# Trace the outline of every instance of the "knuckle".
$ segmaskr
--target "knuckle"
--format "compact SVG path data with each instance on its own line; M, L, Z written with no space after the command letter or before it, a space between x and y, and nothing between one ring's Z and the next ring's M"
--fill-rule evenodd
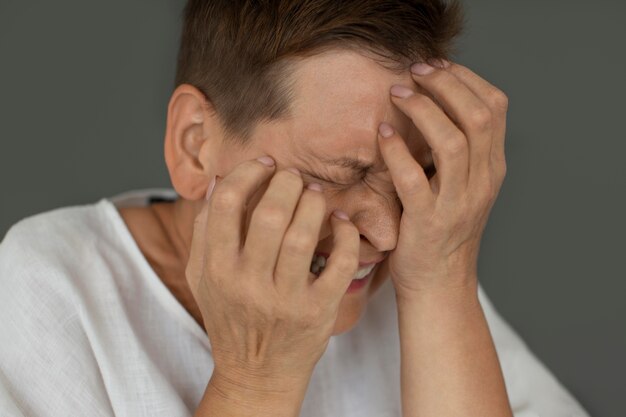
M441 216L434 216L431 221L431 228L430 232L427 237L427 238L432 244L436 244L439 239L439 237L446 233L449 226L449 220L444 218Z
M348 275L352 276L357 272L358 268L358 257L351 253L345 256L341 256L335 259L335 266L337 270L343 275Z
M465 137L462 133L458 133L452 135L445 140L443 147L443 152L449 155L454 156L460 155L464 154L467 150L468 145Z
M256 313L261 313L260 315L265 317L273 315L276 307L273 303L268 302L263 297L264 294L260 292L257 286L235 280L231 280L227 284L223 286L226 291L229 302L239 309L248 312L252 315Z
M324 311L321 306L316 303L309 303L308 307L305 307L300 318L301 325L308 327L317 325L320 321L320 317L323 315Z
M288 255L294 255L301 256L306 255L313 250L316 242L311 235L308 234L301 231L294 231L292 232L288 232L285 237L283 243L283 248Z
M491 126L492 117L491 113L488 108L485 107L475 110L470 114L469 119L470 126L478 130L488 130Z
M257 293L254 294L249 294L247 298L248 302L248 306L252 307L250 313L251 311L251 317L258 316L266 322L274 321L274 319L283 317L289 313L279 308L277 303L268 302L268 300L264 299Z
M218 187L214 192L210 200L211 207L214 211L221 212L229 212L240 203L241 199L239 192L231 187Z
M502 91L498 89L494 89L490 95L490 100L492 104L496 109L501 110L507 110L509 101L508 96Z
M267 205L261 206L260 204L255 210L254 215L255 219L254 220L262 225L263 227L271 229L275 229L283 227L289 220L290 217L286 211L282 207Z
M219 261L216 256L207 256L205 263L208 274L208 276L214 279L219 279L220 275L219 271L224 268L223 262Z
M285 323L292 322L297 315L297 312L292 308L291 304L287 303L282 300L278 300L272 308L272 317L278 322Z
M486 181L479 199L482 204L481 209L490 204L489 203L495 198L496 192L496 188L493 182L493 178L488 181Z
M409 191L417 187L420 182L421 178L420 173L416 170L411 170L401 177L398 181L398 187L404 191Z

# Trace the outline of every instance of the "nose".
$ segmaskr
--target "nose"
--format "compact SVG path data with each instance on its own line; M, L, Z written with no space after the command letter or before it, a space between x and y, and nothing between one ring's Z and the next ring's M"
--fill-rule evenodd
M363 194L352 196L350 202L346 201L342 209L350 215L351 220L358 229L362 239L365 238L377 251L381 252L393 250L397 243L402 207L400 202L396 199L394 195L382 195L371 190L364 190Z

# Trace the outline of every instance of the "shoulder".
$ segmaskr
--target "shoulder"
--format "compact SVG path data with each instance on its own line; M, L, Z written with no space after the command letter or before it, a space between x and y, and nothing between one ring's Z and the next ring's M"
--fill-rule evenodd
M81 318L84 309L80 301L79 278L90 265L97 247L99 232L106 224L98 204L57 209L23 219L11 227L0 244L0 334L3 341L0 345L0 402L8 401L28 415L46 415L46 403L55 402L62 410L77 409L88 410L94 415L106 415L98 410L106 410L108 401ZM63 393L56 391L57 386L64 386ZM98 404L97 411L89 408Z
M95 260L99 248L106 240L107 218L102 211L102 201L96 204L60 208L25 218L14 224L8 231L0 244L0 312L27 319L24 315L19 316L6 309L8 305L19 301L19 310L32 308L30 315L37 314L37 308L54 308L58 312L71 307L73 294L72 288L76 286L78 280Z
M21 309L43 305L55 309L58 315L88 305L88 293L100 294L104 291L114 291L117 284L113 280L116 276L116 269L127 259L130 245L123 231L122 221L111 202L103 199L93 204L64 207L25 218L14 224L8 231L0 244L0 311L5 311L7 304L19 299ZM35 315L37 311L28 311L29 315ZM8 302L3 306L3 300Z
M102 201L96 204L60 208L25 218L14 224L8 231L0 244L0 286L4 289L22 285L29 280L36 280L40 284L63 285L58 279L60 275L66 276L71 274L82 265L89 262L94 250L101 242L107 221L102 211Z
M63 249L67 249L67 244L76 243L94 238L94 234L103 228L103 224L106 220L103 211L105 200L94 204L63 207L48 211L24 218L11 226L4 238L0 243L0 247L3 252L10 251L15 255L17 250L30 252L37 251L42 255L50 252L63 253Z
M87 292L97 291L104 284L102 276L107 273L108 264L116 264L108 260L115 251L124 251L124 244L119 242L107 203L104 199L97 203L80 206L64 207L25 218L14 224L8 231L0 244L0 313L3 317L10 316L16 326L32 324L37 326L38 320L58 319L49 324L53 327L70 316L76 315L85 303L84 297Z

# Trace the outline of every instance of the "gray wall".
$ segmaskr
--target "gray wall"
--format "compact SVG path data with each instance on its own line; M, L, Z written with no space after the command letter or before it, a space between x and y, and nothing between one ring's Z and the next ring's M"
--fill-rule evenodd
M626 57L624 52L626 3L608 0L589 2L559 0L555 1L465 1L468 13L467 33L460 43L458 60L505 91L510 99L506 152L509 171L484 236L479 263L480 281L501 313L552 371L594 416L624 416L626 329L624 245L626 202L624 111ZM100 1L79 0L35 1L0 0L0 237L15 221L32 214L62 206L90 203L128 189L171 186L161 153L167 102L172 86L182 0Z

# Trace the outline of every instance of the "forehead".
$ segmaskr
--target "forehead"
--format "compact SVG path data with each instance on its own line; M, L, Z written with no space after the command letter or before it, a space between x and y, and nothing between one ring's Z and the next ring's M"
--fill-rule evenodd
M371 160L375 160L379 150L376 142L378 126L382 121L390 122L407 141L412 151L416 152L426 144L416 140L416 130L409 118L390 101L389 89L394 84L404 85L413 89L417 88L408 70L399 75L383 67L371 58L350 50L331 50L296 63L292 74L294 82L294 94L292 107L293 117L287 121L284 127L299 153L336 158L343 156ZM409 138L413 139L411 144Z

